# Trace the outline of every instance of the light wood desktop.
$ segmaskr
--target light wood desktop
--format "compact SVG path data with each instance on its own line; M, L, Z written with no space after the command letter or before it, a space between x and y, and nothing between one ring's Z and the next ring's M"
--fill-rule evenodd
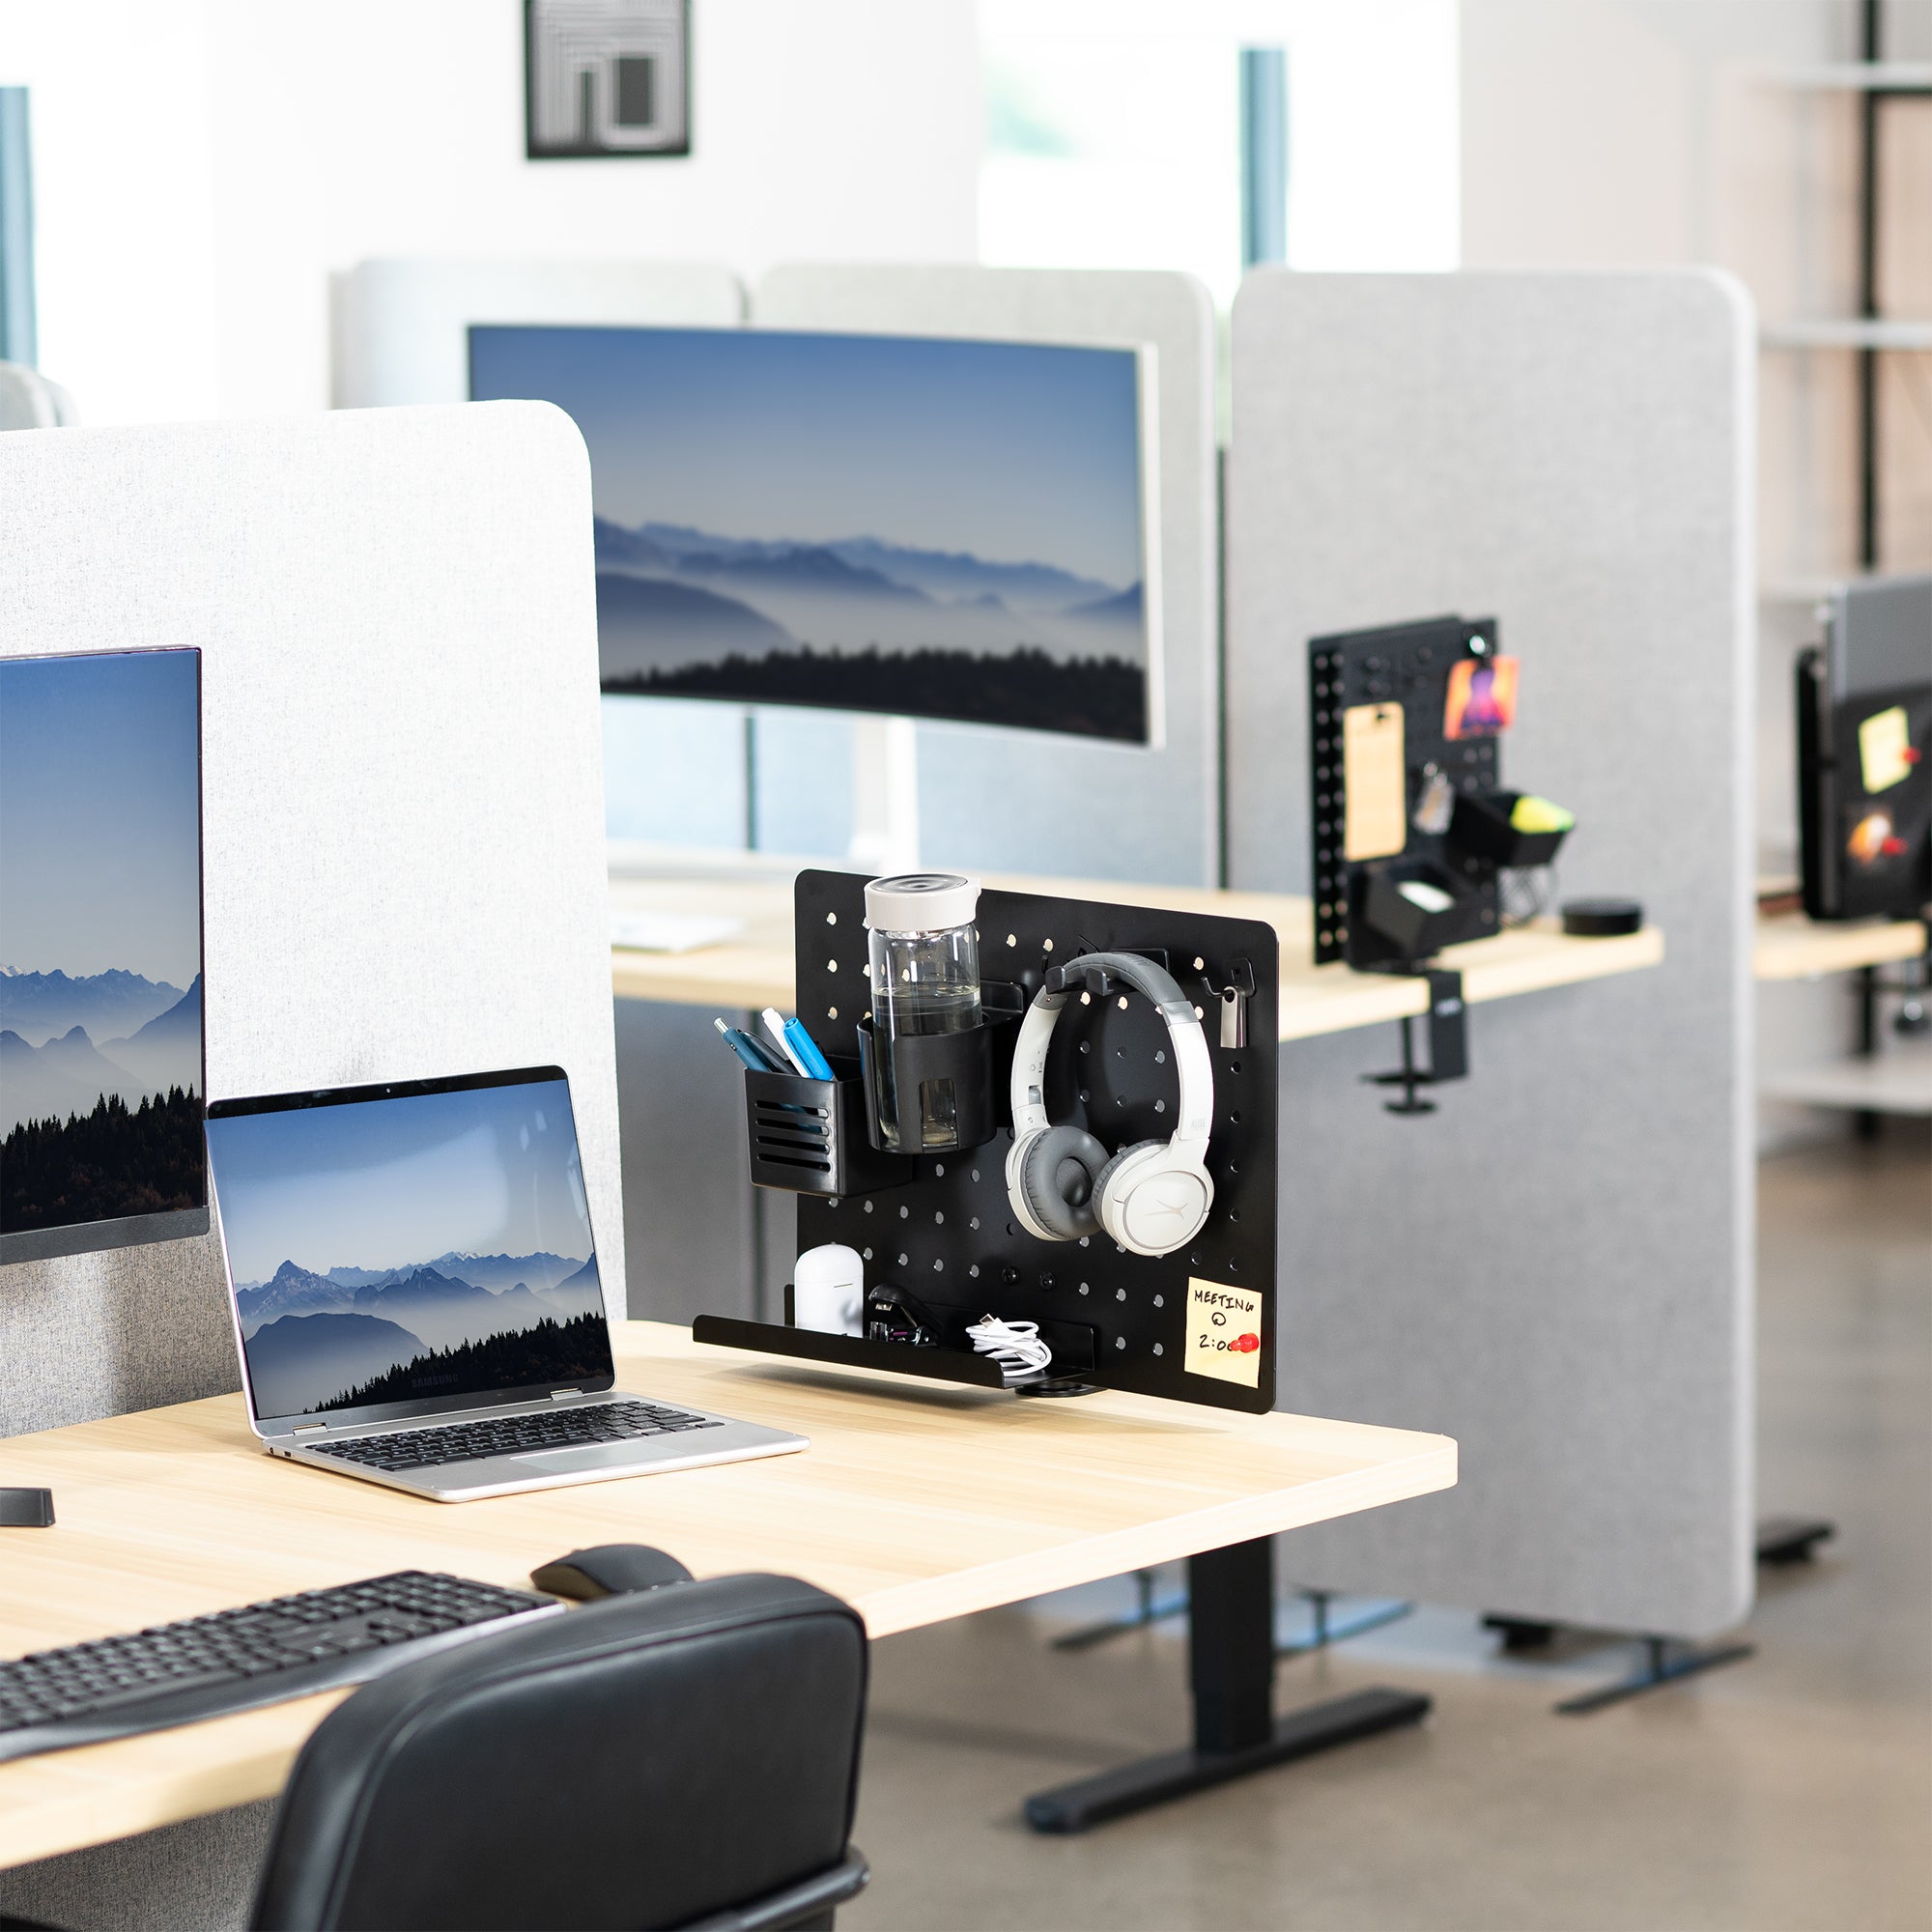
M851 1601L879 1636L1438 1490L1456 1482L1456 1444L1439 1435L1278 1414L1248 1415L1114 1393L1047 1403L701 1347L665 1323L613 1323L621 1386L795 1430L812 1439L805 1454L449 1506L262 1456L236 1395L8 1439L0 1448L7 1482L52 1488L59 1520L50 1531L0 1531L0 1657L23 1653L393 1570L418 1567L523 1586L533 1565L576 1548L616 1541L661 1545L703 1576L755 1569L799 1575ZM47 1856L274 1794L306 1735L344 1692L178 1729L0 1765L0 1866Z
M1866 967L1902 962L1922 956L1927 951L1927 928L1918 921L1882 921L1842 923L1812 921L1800 912L1759 918L1754 943L1753 971L1756 980L1768 982L1799 980Z
M612 986L618 997L705 1007L714 1011L777 1006L789 1010L794 1003L792 888L788 878L612 878L612 908L630 912L692 913L743 920L744 932L721 945L677 954L612 950ZM1313 966L1311 901L1284 895L987 874L982 883L994 887L1261 920L1272 923L1281 941L1280 1038L1290 1040L1348 1031L1428 1011L1428 988L1421 979L1357 973L1343 964ZM1489 939L1443 950L1440 964L1463 972L1464 998L1473 1005L1656 966L1664 956L1663 935L1654 926L1625 937L1585 939L1564 936L1555 921L1546 919Z

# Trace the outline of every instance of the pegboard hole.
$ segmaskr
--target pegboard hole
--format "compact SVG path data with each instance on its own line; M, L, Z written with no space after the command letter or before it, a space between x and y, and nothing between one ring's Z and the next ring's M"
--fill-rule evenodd
M1089 1247L1090 1243L1090 1236L1082 1236L1079 1239L1078 1245L1083 1249Z
M1234 1074L1238 1074L1241 1070L1241 1066L1238 1061L1230 1062L1230 1072Z
M1164 1100L1156 1100L1154 1107L1154 1111L1158 1114L1163 1114L1166 1110Z
M868 1214L874 1211L874 1203L869 1199L863 1201L863 1211Z
M980 1225L979 1217L970 1217L968 1225L970 1231L978 1231Z
M971 1179L976 1182L980 1181L980 1171L977 1168L971 1169Z
M826 916L826 921L827 924L836 926L838 923L838 916L836 912L828 912Z
M1159 1343L1153 1344L1151 1352L1157 1357L1164 1355L1164 1349L1163 1345Z
M826 970L830 973L837 973L838 964L836 958L828 959Z
M1089 1283L1083 1282L1079 1284L1078 1293L1082 1295L1088 1295L1090 1292Z
M969 1277L977 1279L980 1274L980 1268L978 1264L970 1264L967 1272Z
M1204 1010L1199 1005L1193 1008L1195 1018L1199 1021L1205 1017Z
M1157 1293L1152 1298L1152 1306L1158 1309L1164 1307L1164 1296Z
M945 1216L943 1211L935 1210L933 1218L936 1225L943 1225L945 1220Z
M1157 1049L1154 1057L1156 1065L1165 1064L1167 1056L1164 1049Z
M898 1265L903 1266L908 1265L908 1257L905 1253L901 1253L897 1258Z
M1237 1124L1240 1122L1241 1116L1238 1110L1232 1110L1229 1116L1230 1122Z
M1055 951L1055 941L1051 938L1046 938L1042 944L1042 950L1049 954Z
M1124 1302L1126 1299L1126 1291L1122 1288L1116 1290L1116 1297L1117 1301Z
M1006 938L1006 945L1009 948L1014 948L1017 944L1016 934L1009 933Z
M944 1163L935 1161L933 1172L935 1179L943 1179L946 1171Z
M1237 1162L1232 1160L1227 1163L1227 1172L1230 1176L1238 1175L1240 1170Z
M899 1215L902 1220L909 1218L909 1207L902 1205L899 1210Z
M1125 995L1121 995L1118 1000L1118 1006L1119 1009L1123 1011L1127 1009L1128 1006L1128 1001Z
M1205 959L1201 956L1197 955L1193 961L1193 968L1198 971L1205 970Z
M1092 1006L1092 997L1090 992L1083 991L1080 997L1080 1003L1084 1006Z
M1231 1208L1228 1212L1228 1217L1231 1222L1238 1222L1240 1218L1239 1210Z
M1126 1347L1126 1342L1124 1337L1117 1337L1115 1344L1117 1350L1124 1350Z
M868 1246L862 1251L862 1258L868 1262L872 1260L874 1252L872 1248Z
M838 1017L838 1009L835 1007L830 1007L827 1010L827 1016L829 1020L837 1021Z
M936 1258L932 1264L934 1272L943 1272L944 1266L943 1260Z

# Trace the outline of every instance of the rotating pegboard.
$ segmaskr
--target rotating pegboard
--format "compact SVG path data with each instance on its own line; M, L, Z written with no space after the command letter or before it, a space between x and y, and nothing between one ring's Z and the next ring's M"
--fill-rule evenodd
M870 1156L844 1192L827 1192L822 1172L798 1182L798 1248L843 1242L865 1257L867 1287L890 1281L929 1306L950 1340L983 1314L1037 1321L1056 1350L1055 1370L1099 1385L1256 1412L1272 1406L1274 1387L1278 939L1266 923L987 889L979 899L980 958L989 1018L998 1128L990 1142L957 1152ZM1005 1161L1012 1141L1009 1082L1017 1013L1054 967L1094 952L1141 952L1162 964L1201 1010L1214 1078L1213 1123L1206 1158L1216 1195L1201 1236L1177 1253L1156 1259L1129 1253L1102 1233L1065 1243L1037 1239L1016 1222L1006 1195ZM1123 988L1069 1003L1055 1030L1045 1088L1049 1118L1085 1126L1110 1150L1171 1133L1179 1095L1169 1031L1148 999ZM799 1083L798 1101L849 1120L860 1025L869 1009L863 875L809 871L796 881L797 1010L840 1077L833 1083ZM698 1339L945 1376L952 1350L829 1337L776 1325L699 1318ZM958 1379L985 1382L985 1363L969 1357Z

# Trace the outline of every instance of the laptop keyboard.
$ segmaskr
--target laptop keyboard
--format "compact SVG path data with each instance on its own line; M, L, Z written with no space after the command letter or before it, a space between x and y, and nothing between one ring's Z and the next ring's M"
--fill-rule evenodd
M406 1572L263 1602L127 1634L100 1638L0 1662L0 1760L186 1723L368 1680L471 1632L557 1606L551 1598L440 1574Z
M303 1444L317 1454L391 1473L403 1473L453 1463L539 1451L591 1445L722 1427L723 1422L667 1406L632 1401L518 1414L486 1421L420 1429L324 1443Z

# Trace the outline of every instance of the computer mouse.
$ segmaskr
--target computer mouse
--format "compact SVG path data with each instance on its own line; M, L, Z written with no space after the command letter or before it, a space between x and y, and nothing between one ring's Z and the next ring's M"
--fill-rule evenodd
M658 1548L636 1545L609 1545L571 1552L532 1571L530 1580L539 1591L578 1601L591 1601L610 1596L649 1590L692 1579L692 1573L672 1556Z

